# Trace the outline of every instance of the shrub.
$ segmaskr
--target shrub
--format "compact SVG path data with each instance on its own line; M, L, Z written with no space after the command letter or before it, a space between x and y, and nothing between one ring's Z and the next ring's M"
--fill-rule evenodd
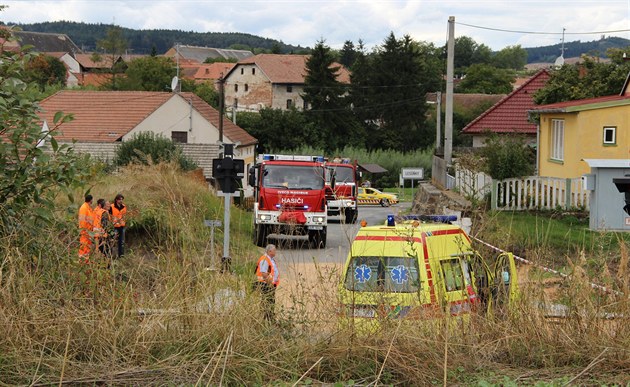
M504 136L491 135L486 142L485 146L482 150L482 154L486 159L486 172L494 179L502 180L509 178L528 176L533 174L535 169L535 156L531 149L526 145L523 137L514 135Z
M189 171L197 168L195 162L183 154L181 149L177 147L173 141L162 136L149 132L142 132L133 136L131 140L125 142L118 148L115 159L115 164L119 166L124 166L130 164L139 164L148 165L152 163L172 162L176 162L182 170Z

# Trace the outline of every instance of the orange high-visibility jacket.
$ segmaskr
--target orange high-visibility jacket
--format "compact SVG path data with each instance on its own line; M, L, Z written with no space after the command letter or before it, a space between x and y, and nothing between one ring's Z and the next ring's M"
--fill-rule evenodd
M127 212L127 208L124 204L121 209L119 209L114 205L112 205L110 209L110 213L112 214L112 220L114 227L124 227L125 225L125 216Z
M102 225L102 221L101 223L103 213L106 212L103 208L99 207L97 207L94 211L94 216L93 229L97 237L103 236L104 232Z
M269 276L271 276L272 280L274 285L276 286L280 283L279 274L276 281L273 281L273 279L275 276L275 269L270 258L265 254L263 254L259 259L257 263L256 271L256 275L259 282L265 282L262 276L262 274L260 270L260 265L261 261L266 260L267 263L269 268Z
M80 208L79 213L79 227L80 229L89 231L93 230L94 218L94 212L89 203L85 202Z

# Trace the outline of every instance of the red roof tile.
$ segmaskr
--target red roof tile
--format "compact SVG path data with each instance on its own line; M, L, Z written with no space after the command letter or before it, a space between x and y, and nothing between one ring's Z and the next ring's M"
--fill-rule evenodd
M231 63L216 62L211 64L201 64L198 69L194 77L197 80L217 80L222 76L228 74L231 69L237 64Z
M63 90L43 100L40 104L42 111L39 118L47 121L52 128L54 114L58 111L74 114L74 120L63 124L59 128L55 138L61 141L67 141L76 140L80 142L115 142L134 128L172 97L181 98L176 94L164 92L118 91L97 91ZM193 107L214 126L218 129L219 115L216 110L192 93L182 93L180 97L188 99L192 98ZM254 144L258 141L241 128L224 118L224 134L230 141L240 141L242 145Z
M543 69L530 78L528 81L498 102L475 119L463 128L462 132L468 134L483 133L487 131L495 133L511 133L532 134L536 134L536 124L532 123L528 121L528 111L536 107L533 98L533 94L544 86L549 78L549 74L547 70Z
M622 101L630 99L630 95L612 95L610 96L605 96L601 97L569 101L562 102L544 105L536 106L529 110L535 111L560 110L567 108L593 104L597 104L609 102Z
M308 55L291 55L269 54L259 54L239 61L238 64L254 64L258 66L269 79L273 83L282 83L303 84L306 74L306 62L310 56ZM350 83L350 74L348 70L340 64L334 64L335 67L339 67L337 74L337 81L344 83Z
M113 66L111 64L112 62L112 57L107 54L100 54L101 60L100 62L95 62L92 58L93 54L75 54L75 58L79 64L85 68L90 69L98 68L99 69L109 69ZM120 59L119 56L116 60Z

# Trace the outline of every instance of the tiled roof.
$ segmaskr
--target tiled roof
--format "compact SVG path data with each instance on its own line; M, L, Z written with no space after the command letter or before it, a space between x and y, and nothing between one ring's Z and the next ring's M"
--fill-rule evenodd
M226 63L216 62L218 63L206 64L201 64L198 69L194 77L197 80L216 80L225 75L237 64L233 63Z
M306 62L310 56L308 55L291 55L269 54L260 54L249 58L239 61L236 67L241 64L254 64L260 68L272 83L282 83L303 84L306 76ZM344 83L350 83L350 73L345 67L339 64L334 64L335 67L339 67L337 74L337 81Z
M63 90L43 100L40 104L43 111L39 117L45 119L52 129L54 116L57 111L74 114L74 120L61 125L55 138L61 141L70 141L75 139L79 142L115 142L130 131L171 97L172 93L156 92L91 91L81 91Z
M530 78L528 81L491 107L463 128L462 132L468 134L483 133L487 131L498 133L511 133L532 134L536 134L536 124L528 121L528 111L536 107L533 98L533 94L544 86L549 78L549 74L547 70L543 69Z
M83 53L66 34L54 33L48 33L24 31L13 31L13 34L19 38L21 46L29 45L33 46L33 51L44 52L69 52L74 54Z
M593 108L620 105L625 105L630 103L630 95L612 95L610 96L605 96L601 97L569 101L562 102L544 105L535 106L529 110L535 112L550 112L555 111L557 112L587 110L585 108L589 107ZM580 109L581 106L585 109Z
M253 55L252 51L244 50L223 49L206 47L180 45L178 47L169 49L165 55L172 57L175 57L178 51L180 57L192 60L198 63L203 63L208 58L217 59L215 58L233 59L240 60L249 57Z
M93 61L92 56L94 54L76 54L75 58L79 63L83 67L87 69L92 69L96 68L101 69L110 69L112 66L112 56L105 54L100 54L101 60L100 62ZM119 56L116 60L120 60Z
M204 101L194 93L185 92L179 94L187 100L192 99L193 107L209 122L218 129L219 125L219 118L220 116L218 111ZM254 144L258 142L257 139L250 135L248 132L236 125L231 121L224 118L223 123L223 133L231 142L240 142L242 147L243 146Z
M106 85L112 81L112 74L106 73L100 73L84 72L82 73L78 73L74 74L78 81L80 85L85 86L93 86L100 87ZM119 78L121 75L118 75Z
M74 120L61 125L56 136L58 141L70 141L74 139L80 142L115 142L134 128L172 97L181 98L176 94L165 92L115 91L97 91L63 90L43 100L39 105L43 108L39 118L45 119L52 128L54 115L58 111L74 114ZM192 100L194 108L214 126L218 129L219 121L219 115L216 110L192 93L182 93L181 97ZM242 129L224 118L224 134L230 141L240 141L242 145L257 143L256 139Z

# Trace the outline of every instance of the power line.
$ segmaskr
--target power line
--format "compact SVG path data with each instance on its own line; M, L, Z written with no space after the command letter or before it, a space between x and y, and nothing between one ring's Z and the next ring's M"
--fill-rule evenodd
M529 34L554 35L562 35L562 32L550 32L532 31L512 30L496 28L474 25L460 22L456 22L456 24L481 29L494 31L514 33ZM621 30L598 31L586 32L564 32L565 35L577 35L600 34L604 34L624 32L630 32L630 29L623 29Z

